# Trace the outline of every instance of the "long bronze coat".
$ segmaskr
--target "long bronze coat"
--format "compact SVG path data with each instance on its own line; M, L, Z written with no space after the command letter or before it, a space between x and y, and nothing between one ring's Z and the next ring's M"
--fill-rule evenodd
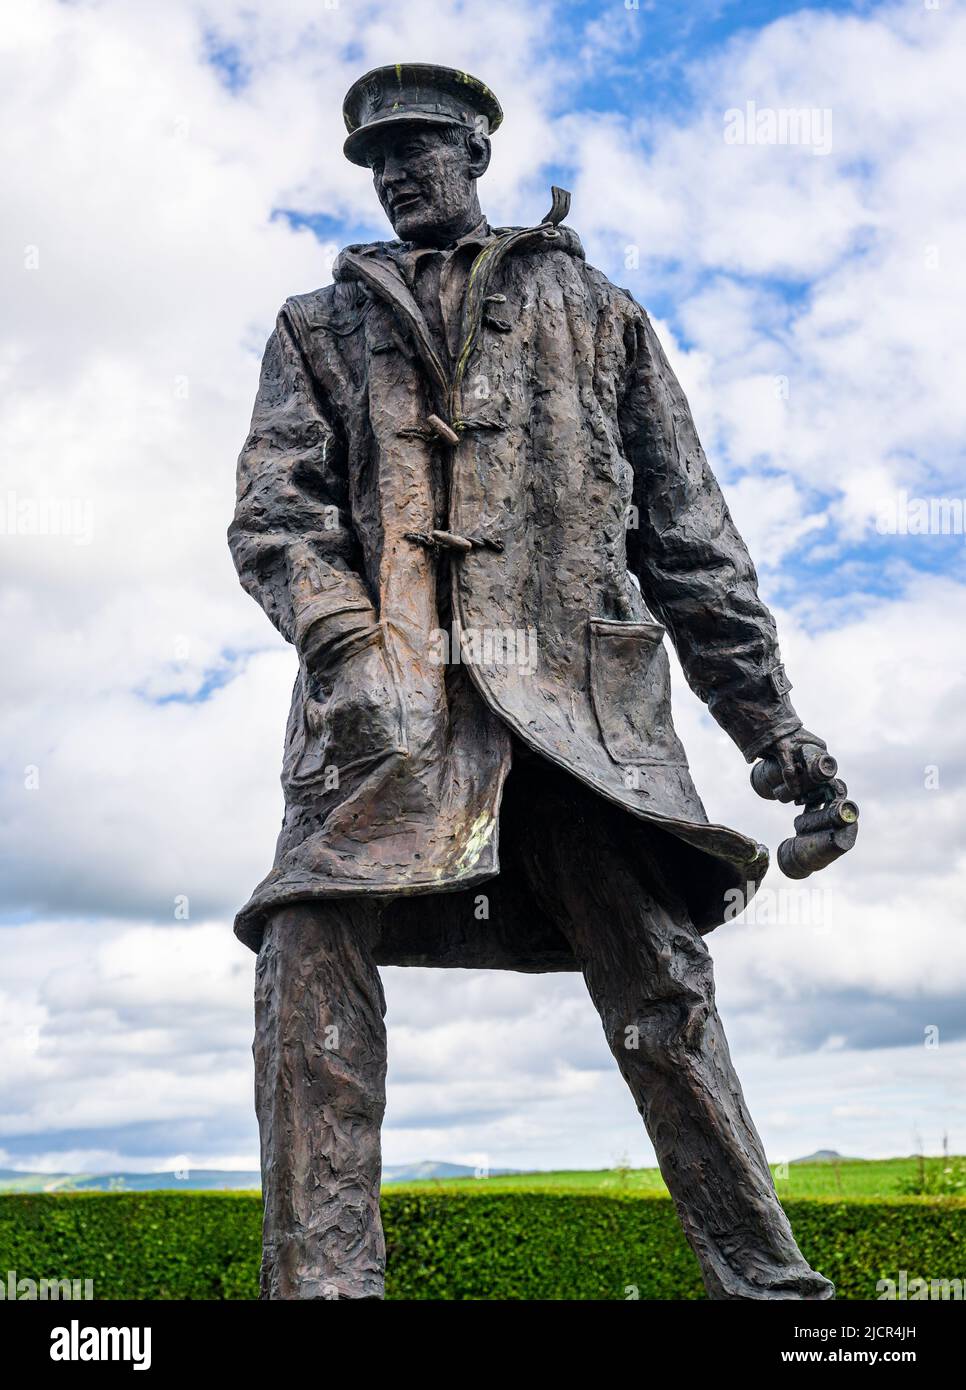
M482 233L451 342L427 321L407 281L405 245L390 242L350 248L337 261L333 284L285 303L266 350L251 430L238 462L237 511L228 536L241 581L300 655L281 774L286 808L273 867L235 921L239 937L256 947L266 912L291 901L345 895L458 894L497 875L499 806L514 735L600 795L669 834L693 915L703 932L724 920L727 890L757 884L768 865L765 849L732 829L709 824L671 720L665 629L671 636L690 684L750 761L774 738L799 726L778 659L774 622L757 594L756 573L704 457L687 404L643 309L586 262L572 230L547 225ZM491 963L538 969L522 918L499 927L506 948ZM487 947L475 948L440 963L487 963ZM383 960L423 960L409 943Z

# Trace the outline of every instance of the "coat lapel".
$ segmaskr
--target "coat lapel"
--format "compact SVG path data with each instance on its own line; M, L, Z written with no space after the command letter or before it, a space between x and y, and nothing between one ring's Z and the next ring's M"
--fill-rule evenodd
M422 364L445 398L448 394L449 384L440 353L418 304L396 267L391 261L360 255L354 252L345 252L342 258L342 265L349 269L378 297L386 303L409 330Z

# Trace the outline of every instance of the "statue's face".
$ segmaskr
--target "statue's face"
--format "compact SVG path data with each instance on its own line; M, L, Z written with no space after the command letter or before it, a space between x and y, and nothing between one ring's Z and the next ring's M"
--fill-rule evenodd
M438 130L416 126L401 126L385 132L373 144L368 158L377 195L399 239L421 244L443 244L452 237L462 235L479 217L475 180L486 167L488 155L487 143L474 136L451 143Z

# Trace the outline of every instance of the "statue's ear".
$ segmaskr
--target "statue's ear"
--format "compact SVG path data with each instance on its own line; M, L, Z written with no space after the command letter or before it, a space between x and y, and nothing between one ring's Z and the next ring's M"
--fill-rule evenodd
M474 131L467 134L467 146L469 158L469 168L472 178L479 179L486 171L490 162L491 144L489 138L475 131Z

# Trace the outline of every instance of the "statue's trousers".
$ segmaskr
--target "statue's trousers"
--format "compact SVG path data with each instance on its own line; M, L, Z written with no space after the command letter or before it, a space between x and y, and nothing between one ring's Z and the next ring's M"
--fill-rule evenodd
M776 1194L763 1148L745 1103L715 1004L712 962L707 948L662 868L659 832L649 855L621 809L608 807L541 759L515 759L503 806L503 858L514 857L542 911L552 916L573 947L614 1056L638 1107L712 1299L811 1299L832 1297L833 1286L803 1260ZM384 997L373 952L385 907L378 899L354 898L292 906L276 912L268 924L257 964L255 1057L265 1205L263 1296L271 1298L380 1297L383 1290L385 1251L379 1215L380 1127L385 1105L386 1042ZM420 905L430 915L436 898L428 895Z

